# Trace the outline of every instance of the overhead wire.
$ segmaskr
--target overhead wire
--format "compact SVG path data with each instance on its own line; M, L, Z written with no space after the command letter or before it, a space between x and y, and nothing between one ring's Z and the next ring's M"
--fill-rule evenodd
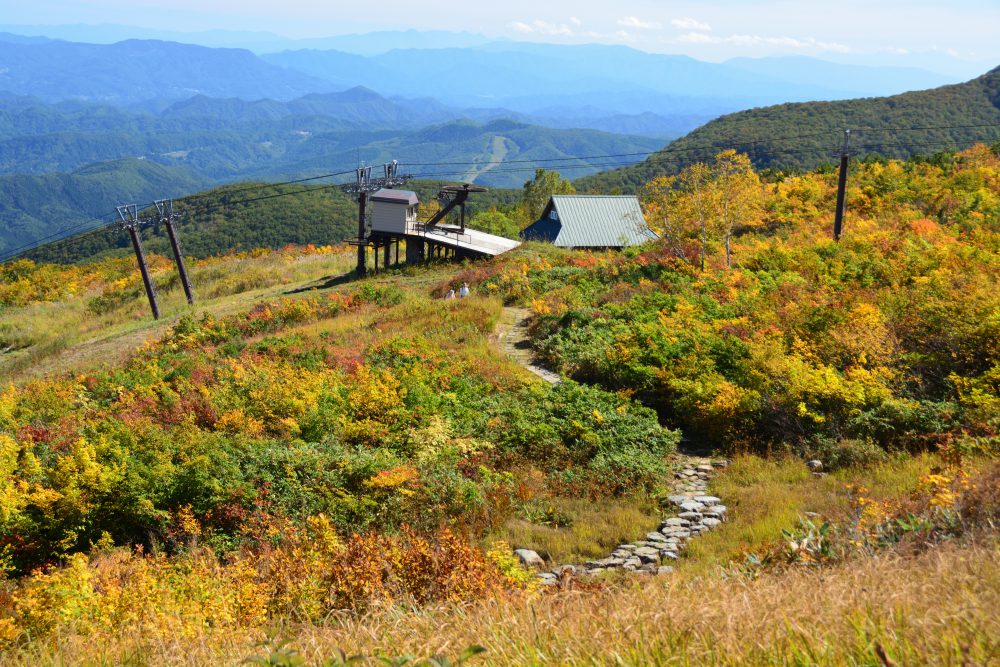
M501 173L522 173L534 171L541 163L560 171L591 170L595 168L619 168L646 163L661 164L684 164L696 158L675 156L701 152L708 158L715 151L751 146L771 145L770 153L787 154L832 153L837 150L833 143L828 147L773 148L774 143L826 136L830 136L829 131L806 134L727 142L735 137L719 139L710 144L695 146L666 147L658 150L610 154L501 161L501 165L527 165L522 167L499 167L481 171L477 175ZM332 184L230 201L228 199L202 206L190 203L213 198L226 198L232 195L251 191L293 185L353 174L353 169L279 182L255 184L231 190L192 195L175 199L186 206L192 214L209 214L218 210L288 196L339 188L342 184ZM9 250L0 257L0 262L5 262L45 245L51 245L63 242L78 242L111 226L115 222L106 215L63 228L25 245ZM1000 128L1000 123L911 127L858 127L853 129L862 132L888 132L901 131ZM854 152L891 148L906 148L910 149L955 144L955 139L935 141L863 144L854 148ZM482 165L482 161L452 161L448 162L402 163L409 167L474 167ZM415 173L410 176L416 179L453 177L471 169ZM90 229L84 229L95 222L104 223ZM644 156L646 160L624 160Z

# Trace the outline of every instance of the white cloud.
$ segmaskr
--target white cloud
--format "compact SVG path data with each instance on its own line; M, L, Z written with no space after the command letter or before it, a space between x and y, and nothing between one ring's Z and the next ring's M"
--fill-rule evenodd
M618 20L618 25L627 28L651 30L658 30L663 28L661 23L653 21L644 21L635 16L626 16Z
M516 31L527 34L536 34L552 36L571 36L575 33L572 28L565 24L556 24L540 20L536 20L529 24L522 22L514 22L509 25Z
M572 24L577 27L583 26L582 25L582 21L578 18L574 16L569 19Z
M674 19L671 20L671 25L677 28L684 30L707 32L712 30L711 26L708 24L689 17Z
M735 35L725 36L710 35L698 32L693 32L679 36L676 41L691 44L721 44L741 46L770 46L802 50L816 50L843 53L851 53L851 48L843 44L817 40L813 38L800 39L786 36Z

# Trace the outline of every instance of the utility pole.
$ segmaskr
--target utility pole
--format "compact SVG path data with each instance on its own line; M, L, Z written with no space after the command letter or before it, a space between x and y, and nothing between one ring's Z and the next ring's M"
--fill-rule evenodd
M136 256L142 278L154 319L158 320L160 316L156 288L151 278L146 261L139 233L139 219L137 213L137 207L134 203L130 205L122 205L115 207L121 219L121 228L129 233Z
M364 166L356 168L356 182L341 187L346 193L358 195L359 210L358 221L358 238L351 242L358 246L356 274L361 277L367 273L367 247L369 243L366 226L367 217L368 194L385 188L390 189L409 180L410 175L397 175L398 162L394 160L384 165L385 177L381 178L371 179L372 166Z
M368 203L369 187L371 183L371 167L359 167L356 172L357 176L357 184L359 188L358 248L357 267L357 273L359 277L365 276L367 270L366 261L367 244L366 237L367 203Z
M182 285L189 305L194 305L194 298L192 289L181 250L179 239L174 225L173 200L159 200L154 203L157 209L159 219L165 226L171 244Z
M840 166L838 182L838 188L834 227L834 240L839 241L841 237L843 229L843 222L846 209L846 188L850 151L849 146L851 130L845 128L844 135L844 141L843 148L840 154Z

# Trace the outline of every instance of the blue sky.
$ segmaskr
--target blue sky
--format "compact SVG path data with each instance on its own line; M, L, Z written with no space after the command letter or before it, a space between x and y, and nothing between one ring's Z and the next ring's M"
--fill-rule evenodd
M593 2L574 0L505 0L456 2L297 0L39 0L33 1L3 0L2 22L8 24L112 23L182 31L218 29L268 31L291 37L312 37L390 29L441 29L482 33L491 37L551 42L594 42L624 44L647 51L684 54L715 61L731 57L799 54L831 58L923 65L928 59L943 62L950 60L993 66L1000 64L1000 0L951 0L946 2L887 0L793 1L723 0L680 1L654 0L624 0Z

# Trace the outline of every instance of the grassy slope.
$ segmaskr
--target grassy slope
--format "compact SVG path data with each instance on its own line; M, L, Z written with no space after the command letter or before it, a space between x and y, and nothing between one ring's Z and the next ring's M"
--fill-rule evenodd
M820 572L803 569L751 579L688 575L606 589L485 601L463 606L446 606L406 611L396 608L357 616L341 615L322 625L292 625L242 632L207 628L192 638L169 633L127 631L95 640L69 635L56 642L37 642L4 657L7 665L74 664L216 665L235 664L252 655L265 655L282 640L291 640L285 652L309 665L333 664L342 649L346 655L387 656L457 656L467 645L483 645L488 652L473 664L508 665L578 664L733 665L881 665L876 653L880 647L894 664L993 664L999 649L1000 547L995 543L967 548L951 545L910 558L886 556L829 567ZM379 664L373 658L361 664Z
M677 578L641 585L629 582L561 595L492 600L467 606L442 606L404 613L398 608L339 618L336 623L284 627L266 632L294 639L293 646L313 664L337 652L397 655L442 653L453 656L470 643L486 645L488 664L594 663L617 659L629 664L874 664L876 644L902 664L965 659L986 665L997 649L1000 574L995 541L968 548L947 547L912 558L883 557L812 571L805 569L750 578L719 576L717 567L774 543L806 510L836 519L849 510L845 483L864 481L876 496L898 494L938 462L930 458L903 459L875 470L849 470L821 480L810 476L800 462L745 458L738 460L711 488L732 507L733 522L695 543ZM83 299L11 310L0 316L0 329L23 334L24 349L0 357L0 376L13 380L109 365L145 339L157 336L181 315L191 312L177 287L163 287L165 317L158 324L149 320L141 293L106 318L95 318L86 310ZM235 663L256 652L266 630L205 630L190 637L144 630L112 636L64 635L3 654L5 664L93 663L194 664ZM219 316L249 309L255 302L313 287L342 291L348 283L328 287L330 279L351 267L349 253L222 259L192 269L201 300L194 310ZM631 523L651 520L650 503L641 499L628 503L598 504L566 500L555 508L601 534L578 538L573 530L559 531L518 520L504 527L503 537L525 537L540 549L557 545L570 553L585 553ZM429 295L454 274L455 267L441 266L387 274L369 281L391 282L417 294ZM381 331L373 322L351 317L327 330L334 337L376 339ZM505 364L485 342L475 351L492 364Z
M196 287L196 306L189 306L180 285L173 279L166 260L153 261L164 268L154 273L158 286L161 320L152 320L145 294L136 294L119 308L106 315L96 315L88 309L88 299L82 298L50 303L33 304L23 308L0 311L0 335L4 335L7 346L16 348L0 356L0 378L18 379L62 372L75 372L123 359L144 342L160 336L183 315L208 313L217 316L248 309L260 301L319 284L350 269L352 265L350 254L344 252L330 255L304 255L291 261L281 254L253 258L231 257L215 263L188 266L192 282Z

